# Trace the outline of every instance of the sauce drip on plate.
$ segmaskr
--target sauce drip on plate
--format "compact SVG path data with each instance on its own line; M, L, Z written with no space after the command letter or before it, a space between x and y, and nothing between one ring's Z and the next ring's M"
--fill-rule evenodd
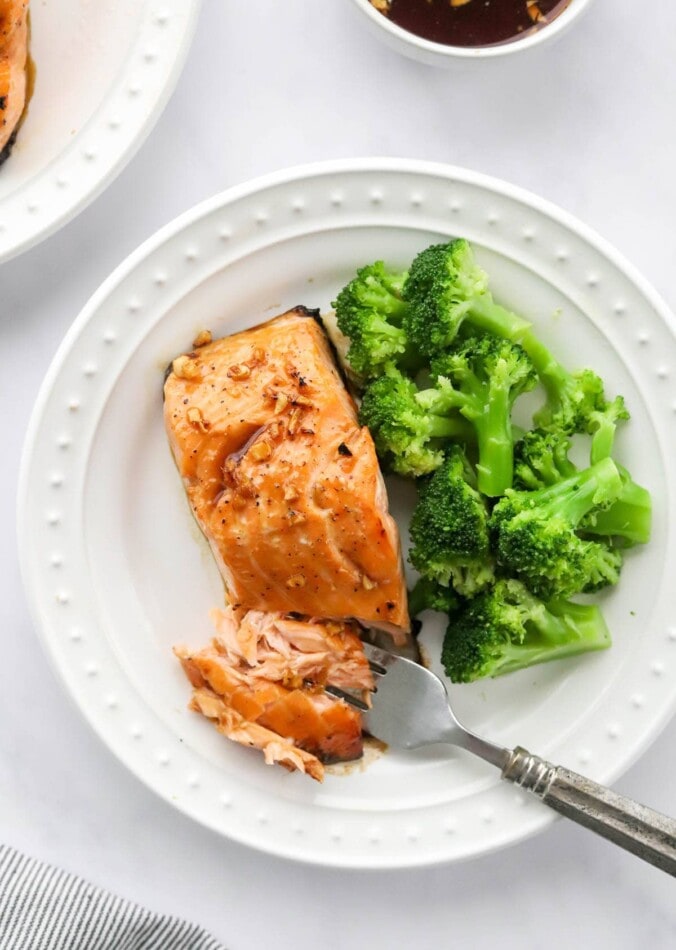
M448 45L468 47L490 46L517 40L547 25L569 5L572 0L371 0L373 5L393 22L410 32L431 41Z

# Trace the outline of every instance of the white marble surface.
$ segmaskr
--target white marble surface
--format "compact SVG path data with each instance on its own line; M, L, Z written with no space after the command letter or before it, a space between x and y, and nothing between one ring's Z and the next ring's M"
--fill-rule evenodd
M16 558L14 505L20 448L34 396L60 339L89 296L117 263L158 227L205 196L261 173L309 160L364 155L394 155L447 161L494 174L549 198L582 218L617 246L676 308L673 280L676 142L673 106L676 96L676 6L662 3L657 10L631 0L598 0L582 23L550 49L480 70L443 72L402 59L372 39L346 0L257 0L205 0L200 28L179 88L150 139L120 178L76 220L41 246L2 268L0 406L7 440L0 477L2 627L5 660L0 671L0 839L79 873L136 901L200 921L233 950L259 950L272 942L280 948L503 946L568 948L572 945L629 950L644 945L656 950L676 947L676 907L673 880L578 829L560 822L547 833L510 849L463 864L412 872L354 873L310 868L261 855L213 836L154 797L118 764L85 724L53 676L29 621ZM676 813L676 723L672 722L616 788L661 810Z

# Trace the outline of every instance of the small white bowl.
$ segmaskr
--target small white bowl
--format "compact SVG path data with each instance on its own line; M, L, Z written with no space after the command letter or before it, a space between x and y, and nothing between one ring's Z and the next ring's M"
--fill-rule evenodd
M492 46L478 47L464 47L438 43L427 40L399 26L377 11L369 0L352 0L353 4L365 15L371 29L390 47L411 58L430 65L447 66L469 61L501 59L525 52L557 38L580 17L590 4L592 0L571 0L570 4L552 23L521 39Z

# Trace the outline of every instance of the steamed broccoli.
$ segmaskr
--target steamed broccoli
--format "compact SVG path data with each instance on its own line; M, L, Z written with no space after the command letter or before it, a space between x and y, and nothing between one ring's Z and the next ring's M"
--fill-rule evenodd
M594 509L580 521L578 529L580 534L620 539L627 546L648 542L651 534L652 504L650 492L635 482L624 467L617 465L622 483L621 494L608 507ZM575 474L578 469L568 457L570 439L562 433L533 430L525 435L515 446L515 488L533 490L553 485ZM610 404L611 412L600 414L599 433L600 437L595 443L596 435L592 435L591 460L596 462L610 456L615 423L611 420L613 412L618 412L623 419L623 402L619 398Z
M411 341L425 355L434 356L452 343L464 321L468 321L475 329L491 332L514 342L519 342L530 326L528 322L496 304L489 293L487 275L475 262L471 246L465 239L458 239L449 243L434 245L419 253L411 265L403 290L403 298L410 306L404 316L403 325Z
M572 373L567 370L552 357L543 368L541 364L537 366L539 376L546 393L545 403L533 416L534 425L540 429L570 434L589 431L591 413L603 412L607 406L603 383L599 376L589 369L585 369Z
M451 620L444 639L442 662L452 682L471 682L487 676L493 677L541 663L609 647L611 638L598 606L578 604L563 600L554 600L544 603L533 595L517 579L498 580L495 585L468 602Z
M409 554L410 561L420 574L444 586L450 585L461 595L472 596L493 580L492 558L490 552L486 503L472 484L474 477L462 450L455 446L441 466L421 487L418 500L410 524L411 548Z
M432 373L437 379L437 387L443 386L443 380L449 380L453 389L444 388L440 398L434 390L423 391L417 400L432 409L441 399L455 406L472 424L476 430L478 449L478 487L483 494L493 497L502 495L512 484L514 442L511 424L511 410L516 397L536 386L537 377L530 361L521 347L494 335L485 333L468 335L452 349L431 360Z
M535 490L552 485L577 473L577 468L568 458L571 442L568 436L559 432L549 432L536 429L524 434L514 447L514 487L523 490Z
M634 482L627 470L617 465L622 482L621 496L606 509L596 510L585 517L580 524L580 532L585 535L619 539L627 546L646 543L650 540L652 523L652 500L649 490Z
M567 597L580 592L589 592L617 583L622 562L621 554L603 541L587 540L576 533L583 519L598 509L608 508L622 493L622 480L618 469L610 459L606 459L549 487L534 491L508 491L493 509L490 523L498 565L522 580L534 594L544 598Z
M608 646L611 642L599 608L571 603L568 597L618 583L624 547L650 538L651 496L611 459L617 426L629 416L621 396L609 401L601 378L589 368L570 373L535 335L531 323L497 304L469 243L462 239L432 246L418 254L407 272L392 272L380 261L361 269L334 301L341 348L349 342L347 361L363 394L359 418L371 431L382 466L418 481L419 495L410 526L410 560L421 576L408 597L411 616L430 608L450 616L442 660L452 680L465 682ZM526 433L511 424L512 406L520 394L532 390L539 380L544 390L544 403L533 415L534 430ZM591 443L589 467L581 471L569 457L575 436L585 435Z
M408 595L408 605L410 616L415 617L426 609L448 614L452 613L458 606L458 600L451 588L425 577L420 577Z
M546 393L546 403L533 415L533 421L539 429L560 434L587 433L592 435L591 463L610 457L617 424L630 418L621 395L609 402L605 397L603 381L589 368L571 374L551 356L547 366L538 365L537 358L533 360Z
M650 539L652 516L652 499L648 490L636 483L626 468L618 465L622 483L622 491L619 497L609 508L591 512L583 521L581 526L587 534L618 537L629 545L646 542ZM590 414L588 431L592 434L590 458L592 464L610 457L613 450L617 424L630 418L622 397L618 395L604 410Z
M618 423L629 419L630 417L622 396L618 396L602 408L589 413L586 430L592 435L590 455L590 462L593 464L612 455L616 431Z
M420 477L437 469L443 462L443 440L453 439L463 441L473 438L472 426L454 409L445 403L437 412L422 406L418 399L419 391L414 382L392 367L386 374L372 381L364 392L359 414L360 423L368 427L372 435L380 460L393 471L404 476Z
M343 288L332 305L335 309L338 328L350 341L347 359L353 371L359 376L365 379L380 375L389 365L413 366L416 362L402 326L408 307L400 297L407 274L388 271L381 260L360 269L354 279Z
M592 413L605 412L608 408L602 380L593 371L586 369L572 373L565 369L533 332L530 323L495 303L488 289L488 276L475 262L471 246L466 240L459 239L449 243L434 245L423 251L414 259L403 287L403 298L410 305L403 318L403 326L410 340L424 355L433 356L451 344L465 322L474 328L489 332L520 345L529 357L545 390L546 402L533 418L537 427L569 433L593 431Z

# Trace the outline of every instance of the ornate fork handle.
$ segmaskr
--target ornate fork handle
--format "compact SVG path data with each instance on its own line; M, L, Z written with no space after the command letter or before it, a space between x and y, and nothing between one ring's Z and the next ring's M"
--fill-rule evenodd
M604 837L671 875L676 877L676 821L616 793L570 770L553 765L517 746L510 754L502 771L502 777L532 792L551 808Z

